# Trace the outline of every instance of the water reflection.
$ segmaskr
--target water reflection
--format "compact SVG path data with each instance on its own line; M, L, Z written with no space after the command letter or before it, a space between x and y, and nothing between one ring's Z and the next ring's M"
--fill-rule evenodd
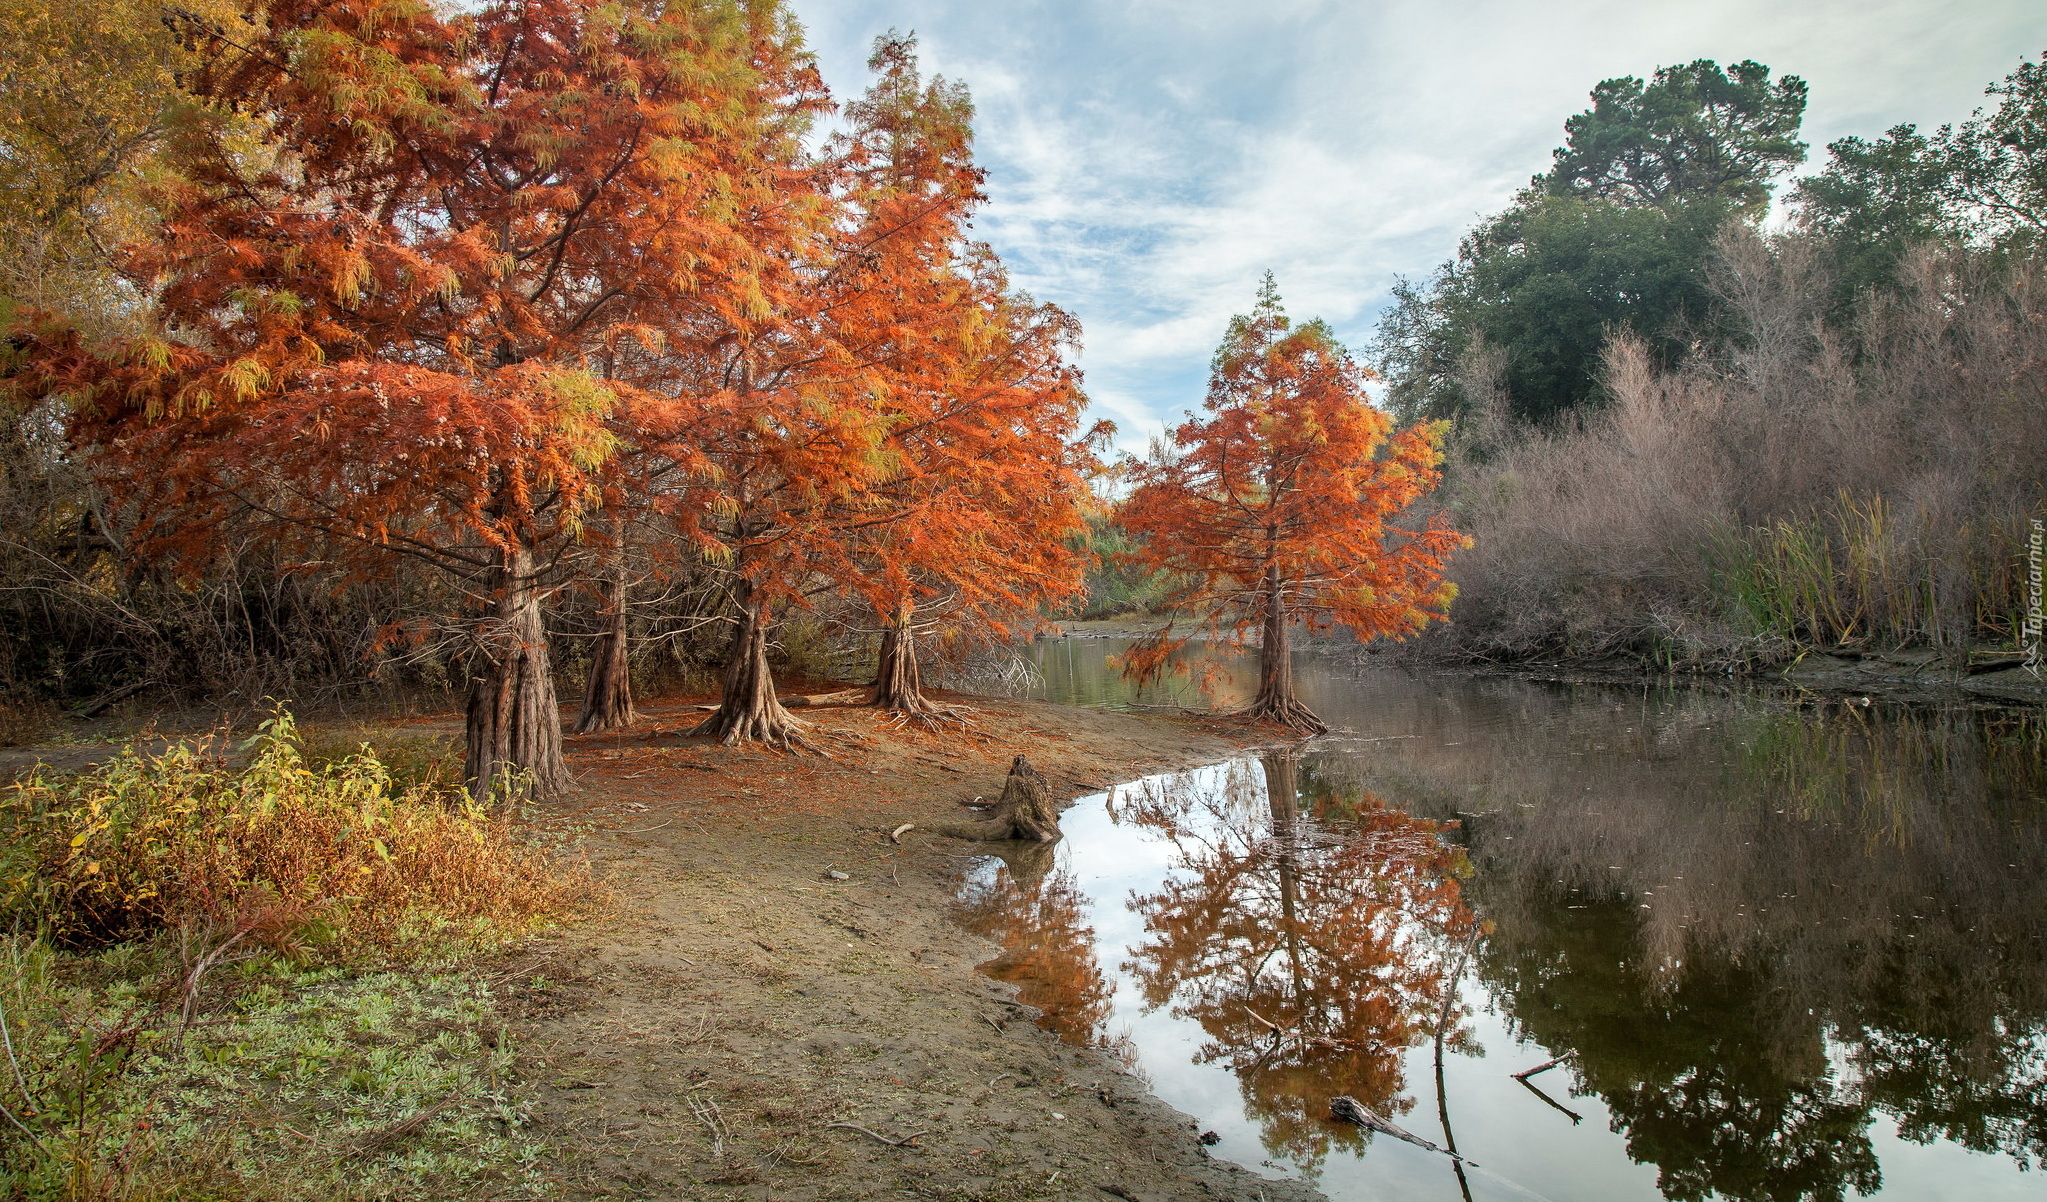
M2041 938L2047 898L2042 876L2040 728L2038 714L1966 710L1873 714L1859 706L1816 704L1785 712L1733 716L1712 747L1720 771L1614 800L1489 791L1498 810L1474 817L1472 839L1485 850L1476 896L1497 927L1482 948L1479 970L1518 1032L1546 1046L1577 1049L1580 1086L1603 1097L1635 1160L1655 1164L1667 1198L1832 1198L1877 1192L1885 1178L1871 1135L1883 1117L1913 1144L1941 1140L2038 1168L2047 1152L2047 971Z
M1196 1055L1233 1072L1268 1151L1305 1163L1319 1162L1333 1146L1361 1146L1370 1133L1326 1121L1331 1082L1382 1114L1411 1110L1402 1053L1433 1035L1444 994L1446 948L1463 940L1472 922L1459 894L1463 854L1438 837L1446 824L1409 817L1368 793L1318 789L1301 795L1296 758L1280 752L1233 766L1224 789L1188 788L1189 777L1164 778L1118 795L1112 817L1165 838L1176 851L1163 887L1126 903L1143 918L1145 937L1126 964L1148 1008L1165 1007L1197 1023L1208 1038Z
M1112 989L1096 958L1093 928L1082 917L1085 899L1071 870L1056 868L1056 844L1018 843L967 882L960 895L959 920L970 930L1001 945L1000 955L978 966L982 973L1017 986L1019 1001L1040 1011L1040 1024L1076 1045L1110 1047L1105 1031Z
M2047 1157L2047 745L2039 710L1846 704L1677 689L1562 687L1513 680L1346 673L1308 658L1300 667L1311 704L1351 736L1196 773L1151 779L1071 812L1060 862L1029 879L1006 868L976 876L984 919L1027 989L1076 1038L1099 1042L1120 1021L1167 1098L1226 1132L1221 1151L1252 1164L1262 1155L1312 1175L1332 1198L1459 1197L1447 1159L1324 1122L1328 1096L1346 1092L1432 1139L1431 1120L1486 1169L1468 1183L1474 1197L1636 1198L1654 1188L1670 1199L1839 1199L1853 1194L2000 1199L2029 1196ZM1536 1080L1555 1110L1506 1075L1567 1051L1573 1058Z

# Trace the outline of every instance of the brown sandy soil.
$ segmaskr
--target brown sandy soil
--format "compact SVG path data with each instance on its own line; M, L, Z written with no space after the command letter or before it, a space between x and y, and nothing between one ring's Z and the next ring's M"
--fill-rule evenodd
M1015 990L974 972L996 949L952 923L952 895L965 862L989 848L914 830L892 845L892 826L965 817L959 803L999 793L1011 756L1024 752L1069 797L1148 771L1224 758L1237 747L1191 722L978 698L969 734L900 730L873 710L852 706L800 710L825 757L723 747L678 737L699 715L680 703L654 704L634 731L570 739L570 761L583 790L558 816L597 828L587 842L595 865L620 895L605 917L534 948L502 970L525 1078L561 1158L553 1175L571 1198L681 1199L1310 1199L1315 1193L1208 1158L1189 1119L1158 1102L1107 1052L1061 1045L1014 1002Z

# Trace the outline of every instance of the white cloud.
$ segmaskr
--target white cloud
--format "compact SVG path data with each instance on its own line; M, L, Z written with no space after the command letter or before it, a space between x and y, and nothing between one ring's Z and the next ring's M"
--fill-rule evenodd
M1397 274L1422 274L1453 252L1458 235L1546 166L1563 124L1600 79L1699 58L1761 60L1812 85L1805 134L1816 150L1844 134L1875 134L1900 120L1929 125L1961 119L1982 102L1982 86L2047 48L2047 11L2034 0L1805 0L1704 0L1689 4L1602 0L1350 3L1339 0L1120 0L793 0L837 92L858 92L871 37L893 26L919 32L927 68L964 80L974 90L980 157L990 171L991 202L978 225L1024 287L1077 313L1086 325L1090 393L1131 450L1201 397L1208 357L1230 315L1248 307L1260 272L1272 269L1295 316L1326 316L1353 344L1364 342Z

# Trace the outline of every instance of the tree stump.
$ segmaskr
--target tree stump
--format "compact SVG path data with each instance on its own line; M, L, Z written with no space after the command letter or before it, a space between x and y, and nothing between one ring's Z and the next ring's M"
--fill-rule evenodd
M1056 842L1063 836L1058 824L1058 808L1046 778L1029 764L1024 755L1017 755L1013 761L1002 793L986 819L970 823L949 822L933 824L928 829L954 837L979 841L999 841L1022 840L1044 843Z

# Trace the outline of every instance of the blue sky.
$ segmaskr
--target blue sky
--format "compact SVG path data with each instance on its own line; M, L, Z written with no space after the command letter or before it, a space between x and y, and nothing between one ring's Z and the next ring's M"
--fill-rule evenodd
M1962 119L1983 102L1982 87L2047 49L2047 5L2035 0L1592 0L1429 2L1402 0L793 0L830 84L842 98L865 87L865 59L873 36L894 26L920 35L926 68L966 82L978 103L977 154L990 173L990 201L978 225L1023 287L1076 313L1086 325L1088 387L1099 415L1118 422L1122 446L1133 450L1201 399L1208 358L1230 315L1248 309L1261 271L1273 270L1292 315L1326 317L1354 347L1364 344L1397 274L1422 275L1453 252L1459 234L1546 166L1566 116L1581 110L1598 80L1705 57L1727 63L1750 57L1806 79L1812 91L1804 130L1817 164L1827 141L1849 134L1875 135L1901 120L1928 126Z

